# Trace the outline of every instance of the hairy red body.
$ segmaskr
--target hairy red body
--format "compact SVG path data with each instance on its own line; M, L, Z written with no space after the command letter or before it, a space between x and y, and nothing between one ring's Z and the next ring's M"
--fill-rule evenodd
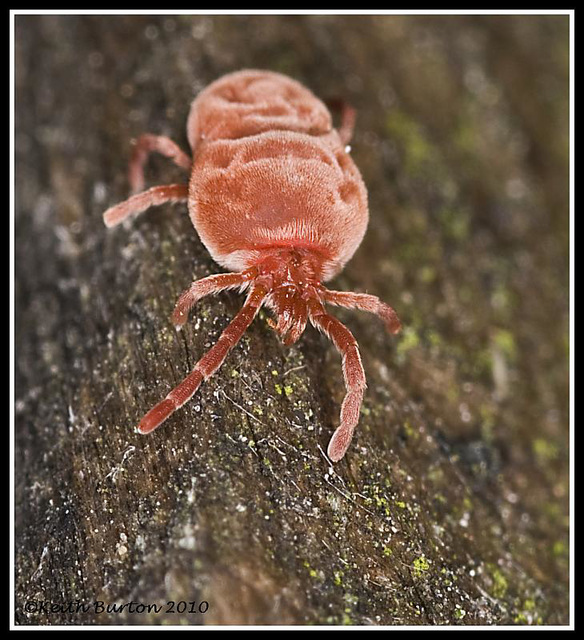
M135 192L143 188L143 166L150 152L158 151L191 173L189 184L152 187L109 209L103 216L107 226L114 226L132 214L164 202L186 201L197 234L217 263L234 273L220 274L194 282L180 297L172 319L179 326L185 322L190 308L204 296L231 288L250 289L244 306L208 353L199 361L190 375L143 418L138 428L143 434L151 431L191 398L200 384L218 368L264 304L274 311L278 321L271 324L288 345L298 340L308 321L329 336L343 357L343 370L347 392L341 411L341 423L329 443L328 454L334 462L343 457L349 445L357 422L366 383L357 344L349 330L323 308L326 303L362 309L379 315L393 334L401 327L395 311L372 295L330 291L321 284L338 274L357 249L367 228L368 218L367 193L361 177L346 148L353 130L354 110L344 107L341 128L335 131L328 108L300 83L278 73L247 69L224 76L203 90L192 104L186 131L193 154L192 159L167 138L147 134L138 140L130 166L130 182Z

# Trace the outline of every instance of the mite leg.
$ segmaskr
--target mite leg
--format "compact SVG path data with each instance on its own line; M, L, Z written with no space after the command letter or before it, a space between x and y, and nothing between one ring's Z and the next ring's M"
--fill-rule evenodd
M338 131L341 141L344 145L348 144L352 138L356 119L356 110L348 104L343 102L341 110L341 125Z
M243 307L224 331L215 344L197 363L192 372L159 403L144 416L138 427L138 431L144 434L149 433L155 429L179 408L188 402L203 381L211 376L221 365L229 352L238 342L255 317L269 291L267 287L262 285L256 285L250 293Z
M107 227L113 227L120 223L130 215L140 213L152 206L160 205L168 202L172 203L186 201L188 198L188 185L178 184L170 184L172 185L157 186L135 195L124 201L110 208L103 214L104 222Z
M401 324L396 313L393 308L383 302L377 297L372 295L360 293L333 291L323 288L318 291L322 299L327 303L348 308L354 308L372 313L378 316L382 319L390 333L395 334L399 332L401 328Z
M358 423L360 410L366 386L366 380L357 343L351 332L338 320L327 313L321 303L317 301L311 301L309 312L312 324L330 338L341 355L344 379L347 391L341 409L340 424L334 433L329 443L327 451L329 458L334 462L339 461L345 454L352 439L354 430Z
M352 107L344 100L340 98L333 98L326 101L327 106L331 109L340 112L341 120L341 126L337 129L343 145L347 145L350 141L353 134L356 118L356 110Z
M255 270L248 270L243 272L235 273L215 274L193 282L191 286L181 294L173 312L172 320L176 327L181 327L187 320L189 311L199 300L208 295L215 294L225 290L240 287L244 288L249 285L250 281L255 275Z
M173 160L176 165L186 170L191 170L192 159L184 152L169 138L162 136L158 136L151 134L144 134L139 137L134 146L131 160L129 166L129 180L133 194L144 189L144 167L149 155L153 152L157 152Z

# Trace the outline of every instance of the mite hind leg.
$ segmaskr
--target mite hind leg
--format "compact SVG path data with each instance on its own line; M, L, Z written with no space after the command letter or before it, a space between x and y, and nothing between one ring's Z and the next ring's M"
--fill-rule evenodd
M188 185L184 184L172 184L153 187L147 190L137 194L122 202L109 208L103 215L104 222L107 227L112 227L119 224L128 217L142 212L151 207L167 203L185 202L188 198Z
M144 166L151 153L156 152L170 159L178 166L188 171L192 168L192 159L173 141L168 137L149 134L143 134L137 140L134 145L132 156L129 165L129 180L132 192L136 193L144 189Z
M326 101L327 106L331 109L340 113L341 124L337 130L341 139L342 145L347 145L352 138L354 130L356 118L356 110L342 98L333 98Z
M341 108L341 125L339 129L339 135L343 144L347 145L352 138L354 130L356 118L356 110L344 101Z

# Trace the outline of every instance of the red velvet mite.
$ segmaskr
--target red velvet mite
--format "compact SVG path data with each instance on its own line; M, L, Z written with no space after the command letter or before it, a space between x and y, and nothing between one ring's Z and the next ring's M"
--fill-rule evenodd
M341 409L340 422L328 445L328 455L334 463L344 457L358 422L366 381L357 343L350 330L325 310L325 303L377 313L391 333L397 333L401 326L395 311L373 295L328 290L322 284L337 275L357 250L368 224L367 192L359 172L348 153L356 113L346 105L342 108L340 130L334 130L328 107L303 85L281 74L259 70L244 70L223 76L203 90L192 103L186 132L193 155L192 159L168 138L147 134L138 138L128 170L131 186L136 195L104 212L104 222L109 228L156 204L186 201L193 226L214 260L228 271L195 281L179 298L172 319L178 328L186 322L190 308L204 296L235 288L248 293L245 303L214 345L197 363L191 373L142 419L137 429L144 434L151 432L193 396L200 384L218 369L263 305L273 311L278 321L270 323L286 345L298 341L308 321L329 337L341 355L346 393ZM173 160L177 165L191 173L189 183L157 186L144 191L143 167L150 153L155 151Z

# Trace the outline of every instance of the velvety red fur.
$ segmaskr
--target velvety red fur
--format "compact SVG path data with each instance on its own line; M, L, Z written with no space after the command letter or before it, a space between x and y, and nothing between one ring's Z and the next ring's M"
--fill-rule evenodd
M190 171L190 184L155 187L109 209L103 216L107 226L114 226L133 213L164 202L186 201L197 233L216 262L234 273L213 275L194 283L179 298L172 320L179 326L185 322L190 308L203 296L232 288L249 291L246 303L212 349L196 364L192 373L143 418L138 428L143 434L151 431L191 398L200 384L216 370L264 304L274 311L278 321L271 324L287 345L298 340L308 321L329 336L343 357L343 370L347 392L341 412L341 423L330 442L327 453L334 462L343 457L353 436L366 384L357 344L349 330L325 311L324 302L360 309L379 315L393 334L399 330L399 321L393 309L372 295L330 291L321 284L335 276L352 256L362 240L368 221L367 193L361 177L346 148L356 119L353 109L343 105L341 129L335 131L328 108L305 87L284 75L261 70L246 70L224 76L204 89L192 104L186 131L193 154L192 160L168 138L146 134L137 141L130 167L130 182L135 191L143 187L143 165L153 150L173 160L177 165Z
M360 244L368 223L367 193L360 175L332 123L330 114L324 104L298 82L279 74L253 70L227 75L207 87L193 103L188 121L188 135L194 154L189 193L189 212L201 239L215 260L230 270L242 270L257 262L258 251L274 246L311 248L322 257L323 280L328 280L340 271Z

